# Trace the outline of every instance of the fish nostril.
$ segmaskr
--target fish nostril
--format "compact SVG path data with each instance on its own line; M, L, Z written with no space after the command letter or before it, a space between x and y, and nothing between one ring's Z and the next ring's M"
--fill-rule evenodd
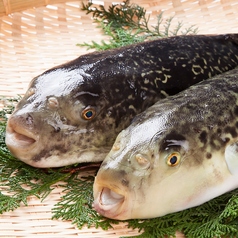
M34 121L32 116L31 115L27 115L26 120L26 125L28 125L29 126L33 124L33 120Z
M49 97L48 100L48 107L52 109L54 109L58 108L59 104L58 100L54 97Z
M56 127L54 128L56 133L60 132L61 130L61 128L60 127Z
M138 155L137 153L134 157L135 162L136 160L137 167L139 164L139 168L144 169L145 169L149 168L150 164L150 162L148 158L146 157L148 156L143 155L138 153Z
M27 92L26 91L26 96L29 97L35 94L36 91L35 88L29 88Z
M126 179L122 179L121 182L123 186L128 187L129 187L129 181Z
M112 148L113 151L117 151L120 150L120 144L119 143L115 143Z
M147 164L149 162L148 159L146 159L143 155L139 154L138 155L137 153L135 157L138 163L138 164L143 165Z

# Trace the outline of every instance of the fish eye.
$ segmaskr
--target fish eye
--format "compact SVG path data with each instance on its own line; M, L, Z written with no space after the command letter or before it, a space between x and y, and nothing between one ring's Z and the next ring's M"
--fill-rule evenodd
M181 157L179 153L178 152L174 152L170 154L167 158L167 164L172 167L178 165L180 162Z
M96 112L94 108L90 107L88 107L84 109L81 114L82 118L86 120L91 120L96 116Z

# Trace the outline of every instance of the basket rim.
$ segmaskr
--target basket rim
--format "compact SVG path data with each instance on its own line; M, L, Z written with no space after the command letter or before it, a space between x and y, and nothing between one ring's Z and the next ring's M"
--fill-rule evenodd
M11 0L1 0L0 3L0 17L11 14L17 12L21 12L28 9L38 7L46 6L48 5L61 3L72 2L72 0Z

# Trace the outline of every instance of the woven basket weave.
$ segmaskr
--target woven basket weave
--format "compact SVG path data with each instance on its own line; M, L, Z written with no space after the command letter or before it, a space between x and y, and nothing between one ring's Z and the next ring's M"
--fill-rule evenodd
M85 53L86 49L77 47L75 44L93 40L98 41L104 38L90 17L80 10L81 5L81 1L51 0L0 0L0 95L13 96L24 93L30 80L35 76L47 69L58 64L63 63ZM29 207L22 206L14 211L0 215L0 237L95 237L101 237L106 238L137 234L137 231L133 231L127 228L125 223L118 224L112 230L106 231L92 228L79 230L73 226L70 222L51 220L52 215L51 209L57 201L58 202L62 193L62 189L56 185L55 188L43 203L33 197L29 197ZM147 9L147 13L151 15L150 20L150 24L155 24L157 15L163 10L165 17L175 16L173 22L183 21L185 28L195 24L199 29L199 33L211 34L212 33L227 33L238 32L238 0L233 0L139 0L132 1ZM101 1L107 6L111 5L112 1ZM183 237L179 233L176 237Z

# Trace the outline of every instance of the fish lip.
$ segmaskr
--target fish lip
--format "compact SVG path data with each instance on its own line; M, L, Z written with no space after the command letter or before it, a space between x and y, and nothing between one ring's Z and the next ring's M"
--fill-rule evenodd
M99 201L101 205L109 207L115 204L116 205L123 202L125 198L124 195L120 194L116 192L112 189L107 187L103 187L100 194L100 199ZM104 203L106 202L102 200L105 200L105 196L107 201L108 202L109 200L114 202L116 203L110 204L112 203ZM112 197L112 192L115 195L113 196Z
M9 148L10 149L15 149L19 148L23 149L25 148L29 149L29 147L32 147L38 141L38 137L36 135L29 131L24 129L25 128L20 128L10 124L9 122L6 128L6 144Z
M101 187L97 189L97 194L94 200L93 205L93 207L100 215L113 219L121 218L120 217L123 212L123 208L126 201L126 196L121 194L121 193L116 192L114 188L110 188L106 186L99 186ZM115 197L111 197L111 193L114 193ZM118 196L116 199L115 196ZM110 203L113 202L115 203Z

